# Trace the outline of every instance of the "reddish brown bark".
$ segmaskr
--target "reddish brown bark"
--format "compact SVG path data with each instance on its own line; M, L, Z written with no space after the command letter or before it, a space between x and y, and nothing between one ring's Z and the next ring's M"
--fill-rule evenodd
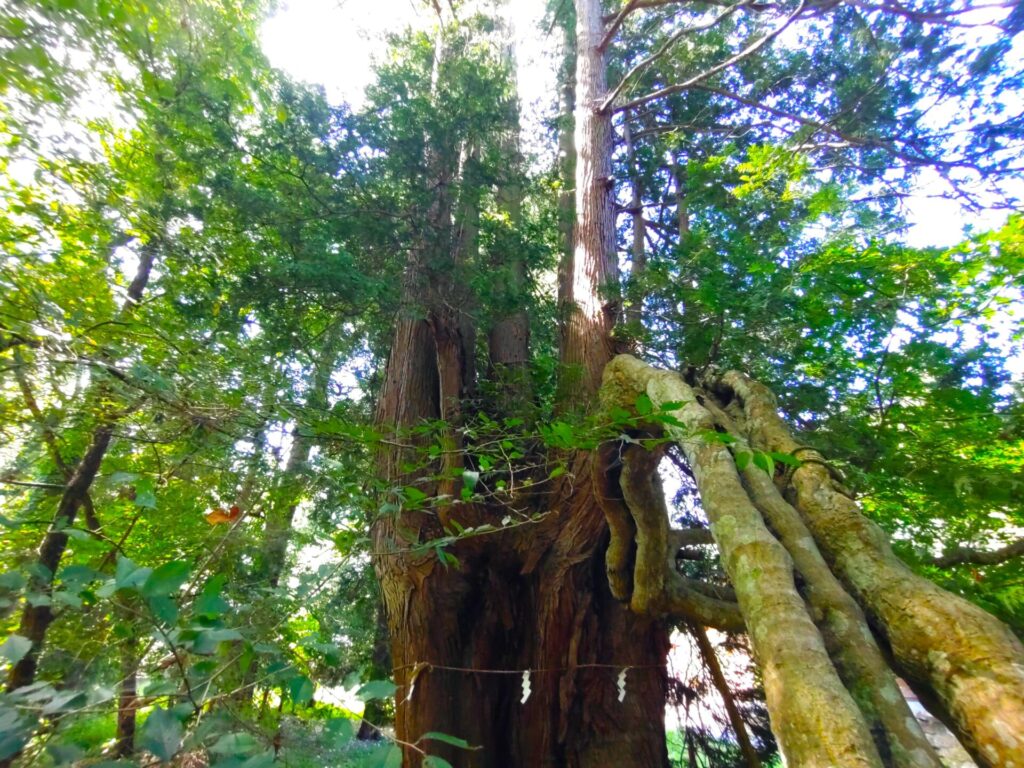
M610 115L599 108L606 93L605 57L600 45L604 35L601 6L599 0L579 0L577 4L576 49L575 129L574 136L576 154L575 221L572 250L563 287L562 305L567 308L562 328L561 361L564 368L560 384L562 402L591 401L600 386L602 370L612 355L611 333L618 313L616 255L611 154L612 140Z

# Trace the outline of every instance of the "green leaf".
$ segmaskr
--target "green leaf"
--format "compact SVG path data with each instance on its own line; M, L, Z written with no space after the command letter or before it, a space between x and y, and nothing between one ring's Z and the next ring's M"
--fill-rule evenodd
M23 588L26 583L26 579L22 574L12 571L0 574L0 590L11 591L17 591Z
M768 455L777 462L784 464L788 466L797 467L801 466L802 463L799 458L790 453L774 452L769 452Z
M231 608L221 595L226 578L221 574L208 580L193 606L193 613L207 618L215 618L227 612Z
M428 495L416 487L408 486L402 489L402 494L408 508L418 508L428 497Z
M245 732L236 732L221 736L214 745L210 747L210 751L222 755L240 756L252 754L260 745L256 738L250 734Z
M755 451L753 457L753 461L756 466L766 472L770 476L774 476L774 463L771 456L766 453L759 451Z
M329 720L325 723L325 729L329 735L333 747L338 748L342 747L350 742L354 736L356 732L353 722L349 718L343 717L337 717Z
M206 629L200 631L197 635L192 644L192 649L194 653L201 654L213 654L221 643L243 639L241 633L234 629Z
M443 733L431 731L422 735L420 739L429 739L439 741L464 749L471 749L470 745L466 740Z
M139 743L141 747L152 753L162 761L167 762L171 760L181 747L183 735L183 727L176 717L168 710L157 707L147 718L141 729Z
M397 688L394 683L388 680L374 680L366 683L357 690L356 697L365 702L376 699L383 699L393 696Z
M155 488L152 480L144 479L136 483L133 501L134 505L138 507L152 509L156 508L156 503Z
M426 768L455 768L446 760L438 756L429 755L424 758L422 765Z
M19 753L29 741L30 737L32 733L30 729L23 726L22 727L0 730L0 760L5 760Z
M251 756L238 766L238 768L268 768L275 763L276 757L273 749Z
M11 634L0 646L0 656L4 657L13 665L17 664L28 654L32 647L32 642L26 638L17 634Z
M143 585L141 591L145 597L157 597L168 596L177 592L188 579L190 567L186 561L172 561L161 566L152 572Z
M649 396L645 393L640 393L637 397L635 403L635 409L640 416L645 416L651 414L653 411L653 404Z
M742 472L750 463L752 459L752 454L748 451L740 451L735 456L735 461L737 469Z
M166 596L158 596L147 599L147 603L155 617L164 624L170 625L176 623L179 615L177 603L171 598Z
M563 465L559 465L554 467L549 474L549 479L554 479L561 476L565 474L567 468Z
M62 691L54 695L41 710L44 715L53 715L68 709L76 708L86 701L86 696L84 692L77 690L72 690L68 691Z
M117 589L138 589L145 583L152 573L152 569L147 567L139 567L132 561L126 557L118 556L115 572L115 584Z
M289 694L293 702L298 705L306 704L312 699L315 688L314 684L307 676L299 676L292 678L289 682Z

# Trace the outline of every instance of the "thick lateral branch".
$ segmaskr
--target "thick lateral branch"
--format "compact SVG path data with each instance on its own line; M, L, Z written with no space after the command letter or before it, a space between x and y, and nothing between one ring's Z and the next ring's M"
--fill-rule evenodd
M714 540L710 530L702 528L687 528L685 529L670 529L668 533L669 541L670 545L676 550L686 547L698 545L707 545L714 544Z
M861 609L830 570L798 512L783 499L768 473L750 463L743 469L743 479L755 504L792 557L806 584L805 593L813 615L822 630L838 671L867 719L882 753L888 756L893 768L942 768L942 764L902 695L895 678L875 640ZM746 450L746 443L740 440L733 446L733 450Z
M1003 623L978 607L913 573L895 556L883 531L861 514L855 502L838 491L820 456L796 469L790 479L797 506L823 553L884 634L897 662L906 673L930 685L957 726L958 735L979 764L991 768L1022 768L1024 764L1024 646ZM789 453L800 448L779 415L774 398L765 387L734 371L719 377L718 387L736 395L742 406L749 438L758 448Z
M704 437L714 426L710 414L697 401L692 389L676 374L655 369L628 355L619 355L606 368L601 392L603 401L630 408L640 393L646 393L656 407L669 402L686 403L671 414L686 427L666 425L666 431L681 447L693 472L725 568L730 578L763 675L772 726L790 766L881 767L882 762L863 717L835 671L820 634L810 618L794 583L791 559L769 531L742 486L731 456L724 444Z
M983 565L996 565L1024 554L1024 538L1003 547L993 550L986 550L960 546L946 552L940 556L926 558L924 562L943 568L966 564Z

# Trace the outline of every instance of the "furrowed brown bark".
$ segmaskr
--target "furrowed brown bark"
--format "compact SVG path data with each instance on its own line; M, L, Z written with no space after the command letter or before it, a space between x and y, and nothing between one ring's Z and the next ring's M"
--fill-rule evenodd
M574 113L576 158L575 219L572 256L567 270L562 304L567 308L562 329L560 399L563 403L592 399L600 386L603 367L612 355L611 333L618 312L617 273L611 157L612 139L610 114L600 111L600 104L606 93L605 57L600 45L604 32L600 2L596 0L579 0L576 4L576 104Z
M865 609L885 639L901 671L930 687L944 706L962 743L980 765L990 768L1020 768L1024 763L1024 646L1002 622L976 606L913 573L894 554L883 531L861 514L856 502L839 491L823 457L796 442L779 416L773 395L763 386L734 371L719 377L718 384L738 399L746 419L746 429L753 444L763 449L798 454L803 462L788 480L798 508L826 559Z

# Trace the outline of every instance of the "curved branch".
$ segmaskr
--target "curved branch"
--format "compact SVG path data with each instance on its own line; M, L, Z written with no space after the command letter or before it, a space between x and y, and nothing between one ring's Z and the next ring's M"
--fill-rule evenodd
M823 461L809 461L801 454L802 463L788 479L800 514L827 560L865 609L888 642L896 662L912 676L929 684L955 723L957 734L979 765L988 768L1015 764L1024 746L1024 697L1024 646L1008 627L989 613L916 574L894 555L885 532L863 515L855 502L840 492ZM718 377L719 387L735 395L744 413L748 436L758 449L788 453L801 448L780 416L773 394L763 385L733 370Z
M598 50L603 53L623 24L627 16L637 9L640 4L641 0L629 0L621 10L611 21L608 28L598 46Z
M1020 539L1003 547L993 550L988 550L972 548L961 545L938 556L925 558L923 562L942 568L947 568L958 565L970 564L979 565L995 565L1020 556L1024 555L1024 539Z
M784 19L780 25L733 56L679 84L668 86L641 97L632 100L615 108L615 112L631 109L666 96L685 91L718 73L723 71L755 53L784 32L807 8L807 0L803 0L796 9ZM613 100L611 95L601 104L600 111L604 112L612 106Z
M667 39L664 44L653 53L636 64L623 76L615 87L606 98L602 106L602 111L612 104L625 87L627 83L633 76L642 71L663 56L685 35L707 30L716 26L742 7L750 5L754 0L743 0L740 2L729 6L710 21L704 24L691 27L683 27Z
M698 544L708 538L706 530L669 531L664 496L656 469L660 454L632 446L623 454L620 473L615 472L613 457L618 458L618 444L610 444L602 449L602 460L597 462L594 474L596 495L608 521L611 538L605 557L610 590L617 599L630 602L631 611L653 615L672 615L692 622L726 631L744 631L745 625L733 593L730 589L683 577L675 569L675 554L679 547L669 545L670 541L688 540ZM616 491L615 485L621 488L621 497Z
M601 447L597 460L591 463L595 497L607 520L610 536L610 540L605 554L606 570L610 591L617 600L629 601L633 590L632 577L632 562L633 544L636 528L630 513L618 492L617 473L612 466L617 457L617 444L609 443Z

